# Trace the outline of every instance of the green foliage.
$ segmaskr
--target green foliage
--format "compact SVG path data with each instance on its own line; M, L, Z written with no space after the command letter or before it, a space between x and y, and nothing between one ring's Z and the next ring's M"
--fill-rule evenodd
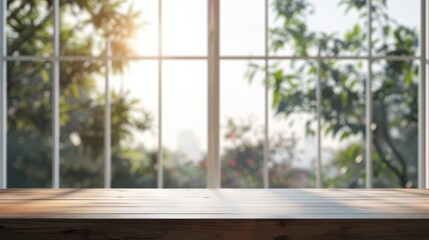
M40 62L17 62L8 64L8 155L9 187L50 187L52 143L51 68L50 63ZM60 63L60 123L61 131L60 138L61 171L62 187L102 187L104 123L104 97L99 91L98 82L103 80L104 63L96 61L85 62L72 61ZM63 19L61 29L61 54L83 56L104 52L106 38L111 40L113 55L132 55L130 41L138 25L137 18L140 14L129 7L125 11L121 11L127 2L114 0L104 1L74 1L63 0L61 4L61 15ZM134 186L155 186L154 181L147 181L151 174L139 175L146 172L153 172L154 164L154 155L150 150L128 148L127 143L132 137L132 128L150 134L153 118L150 113L138 107L138 100L130 98L127 92L112 92L112 149L114 185L123 186L124 182ZM52 39L53 13L51 0L26 1L22 0L12 0L7 2L8 10L8 53L12 54L44 56L52 53ZM125 62L115 62L114 71L119 72L126 67Z
M374 129L372 143L374 147L374 164L375 186L405 187L416 186L417 151L416 146L418 103L417 89L418 64L412 61L382 61L373 63L373 111ZM344 7L346 14L354 10L360 17L350 30L342 36L309 30L305 19L316 11L309 1L301 0L275 0L272 6L277 20L282 23L270 30L272 35L271 41L272 51L276 52L285 49L291 49L294 56L308 56L310 50L320 49L322 56L354 56L367 53L365 42L368 34L362 28L366 23L366 0L339 0L339 6ZM365 136L365 119L366 65L357 61L351 62L327 60L321 63L322 90L322 126L325 136L335 139L345 140ZM312 113L316 111L314 83L316 78L317 62L304 62L292 61L289 72L285 72L281 66L277 65L270 66L270 73L269 85L273 96L272 105L279 116L289 116L301 112ZM416 30L398 23L388 15L387 1L373 1L373 18L377 19L375 29L381 29L381 36L374 34L374 54L388 55L415 55L419 44ZM340 169L347 166L347 172L328 177L326 184L332 187L339 186L362 187L362 165L350 165L357 153L357 148L363 148L363 142L340 149L332 162L328 162L326 171L330 176L333 169ZM310 127L316 119L312 117L307 123L308 132L312 133Z
M373 63L373 107L374 129L372 143L376 186L410 187L416 185L418 99L417 64L411 61L379 61ZM8 173L9 187L49 187L51 179L52 132L51 75L52 67L49 62L17 62L8 64ZM101 187L103 158L104 100L98 85L103 81L104 63L98 61L78 62L61 62L60 83L61 169L62 187ZM110 39L113 56L134 56L131 40L137 28L146 24L138 21L139 13L122 0L61 0L61 55L104 55L106 40ZM321 54L330 56L367 54L365 22L366 0L338 0L345 13L355 11L360 19L343 35L310 31L306 19L317 10L309 0L274 0L272 7L279 25L270 29L271 52L289 48L294 56L307 56L321 48ZM112 145L113 187L156 187L156 151L146 146L131 146L134 131L152 135L154 114L138 108L139 103L126 92L112 91ZM360 61L344 62L328 60L321 63L322 89L322 123L324 136L347 141L365 136L365 95L366 65ZM52 0L8 0L8 20L7 46L9 55L50 55L53 51L52 33L53 21ZM226 147L222 156L222 185L226 187L262 187L263 138L251 123L231 121L227 124ZM267 83L273 96L271 105L278 117L286 118L297 113L314 113L316 106L315 85L318 63L313 61L291 61L287 72L280 63L269 66L270 76ZM372 7L377 30L374 41L374 55L415 55L419 43L416 30L400 24L388 15L387 0L374 0ZM306 187L315 185L313 173L293 167L293 160L296 153L296 140L280 135L270 136L270 187ZM362 142L353 142L335 151L333 160L325 164L325 185L331 187L362 187L364 180L364 147ZM188 158L184 154L163 149L165 164L165 185L172 187L205 187L205 156L197 161L177 161ZM127 62L113 62L114 73L124 72ZM250 80L262 67L251 64L247 75ZM307 134L313 134L314 118L306 118Z

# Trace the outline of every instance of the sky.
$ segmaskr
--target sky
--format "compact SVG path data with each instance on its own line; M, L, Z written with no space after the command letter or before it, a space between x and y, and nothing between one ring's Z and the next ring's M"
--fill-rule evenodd
M163 145L172 150L183 150L192 160L198 160L207 150L207 62L203 60L165 60L163 64L162 78L163 118ZM169 56L207 56L207 0L163 0L163 34L162 48L163 54ZM221 0L221 56L260 56L264 54L264 21L265 17L264 0ZM243 121L250 119L255 122L255 127L261 129L264 122L264 88L259 80L249 84L245 77L249 60L221 60L221 87L221 135L227 118ZM140 106L154 114L155 128L151 134L135 134L132 145L143 144L152 148L157 147L158 79L158 61L133 61L123 74L113 76L112 88L129 91L129 95L141 100ZM138 55L157 55L159 46L158 31L158 0L129 0L137 9L142 11L141 19L144 24L132 42ZM337 6L338 0L313 0L315 15L308 18L309 27L314 30L341 34L355 23L357 18L356 14L344 15L344 8ZM285 121L274 118L271 110L270 115L270 135L280 131L288 136L293 134L299 138L298 148L302 153L300 166L309 166L309 162L315 157L315 138L305 138L302 121L292 129ZM389 14L405 25L419 27L419 0L389 0ZM347 142L323 138L324 147L334 149L347 144ZM271 27L276 24L272 13L269 18ZM363 141L362 137L356 137L351 141ZM287 66L287 60L280 63ZM221 140L221 148L226 144ZM261 75L255 79L263 79Z

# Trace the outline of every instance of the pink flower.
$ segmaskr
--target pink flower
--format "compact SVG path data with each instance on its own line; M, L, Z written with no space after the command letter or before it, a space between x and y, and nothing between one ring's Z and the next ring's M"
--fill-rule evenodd
M235 160L236 159L230 159L227 164L229 165L227 166L234 167L237 165L237 164Z
M228 139L233 139L234 138L234 134L231 132L229 132L225 134L225 138Z

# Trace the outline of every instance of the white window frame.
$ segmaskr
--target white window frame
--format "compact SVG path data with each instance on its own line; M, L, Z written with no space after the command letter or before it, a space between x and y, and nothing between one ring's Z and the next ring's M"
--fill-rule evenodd
M7 61L52 61L53 81L52 87L53 97L53 111L52 184L53 188L60 188L59 136L60 132L59 115L59 73L61 61L72 61L99 60L104 61L106 68L105 107L104 172L104 188L111 188L111 140L110 77L111 61L140 60L158 60L158 142L157 187L163 188L162 129L162 74L163 60L206 60L208 64L208 106L208 119L207 188L221 188L220 176L219 135L220 123L220 60L263 60L265 67L265 78L269 77L268 66L269 60L312 60L318 62L319 70L317 81L316 98L317 129L316 134L317 143L316 178L316 187L322 187L323 178L321 156L321 109L322 105L320 68L323 61L331 59L338 60L362 60L368 63L366 86L366 137L365 141L366 155L366 188L372 188L372 169L371 148L372 96L371 92L372 78L372 62L379 60L394 60L398 61L415 60L420 60L420 72L418 96L419 107L418 122L418 188L429 188L429 169L428 138L429 134L428 121L428 97L429 87L427 73L429 66L427 40L428 5L426 0L421 0L420 43L420 51L419 56L372 56L372 31L368 31L368 52L366 56L347 57L339 56L321 56L320 51L318 55L301 57L293 56L270 56L268 51L269 47L269 0L265 0L265 51L263 56L220 56L220 0L208 0L208 51L207 56L164 56L162 46L162 0L158 0L159 41L158 56L128 57L116 57L110 55L110 45L108 39L106 45L106 54L100 57L90 56L60 56L60 0L54 0L54 53L51 57L39 56L7 56L6 30L7 0L1 0L0 15L0 52L1 56L0 69L0 189L7 188L7 78ZM263 175L263 188L269 188L268 154L269 106L268 98L270 89L265 85L265 111ZM367 0L368 30L372 29L372 0Z

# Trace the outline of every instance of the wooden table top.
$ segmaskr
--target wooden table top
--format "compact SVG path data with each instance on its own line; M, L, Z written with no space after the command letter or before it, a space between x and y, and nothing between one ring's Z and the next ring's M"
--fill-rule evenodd
M138 219L429 219L429 190L381 189L364 190L360 189L215 189L8 189L0 191L0 219Z

